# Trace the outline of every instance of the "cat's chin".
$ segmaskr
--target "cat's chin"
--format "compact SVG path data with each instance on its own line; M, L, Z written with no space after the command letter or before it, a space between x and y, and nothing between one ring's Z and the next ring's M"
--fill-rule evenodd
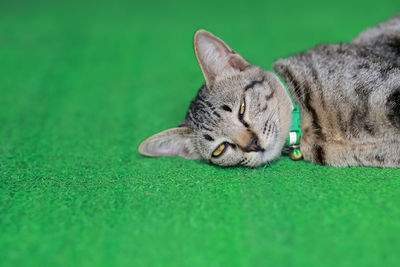
M276 145L275 144L274 148L267 150L263 152L262 153L262 157L261 164L265 164L274 160L280 157L281 153L281 148Z
M273 142L271 142L269 146L262 152L261 153L261 158L259 166L262 165L267 164L267 163L277 159L281 156L281 153L283 145L281 141L276 140Z

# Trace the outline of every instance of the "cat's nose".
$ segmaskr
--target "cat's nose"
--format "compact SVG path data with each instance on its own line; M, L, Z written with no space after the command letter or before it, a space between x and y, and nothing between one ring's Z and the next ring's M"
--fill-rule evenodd
M261 147L259 139L257 136L253 135L251 138L249 143L244 149L245 152L252 152L263 151L265 150Z

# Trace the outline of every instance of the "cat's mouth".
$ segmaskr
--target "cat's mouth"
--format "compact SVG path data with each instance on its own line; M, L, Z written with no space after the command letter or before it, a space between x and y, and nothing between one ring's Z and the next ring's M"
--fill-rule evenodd
M270 121L267 121L264 126L262 131L262 135L264 140L263 141L265 147L264 148L266 151L268 148L272 148L275 144L277 140L276 140L278 135L279 129L275 123Z
M265 163L273 160L279 157L281 149L280 144L279 138L280 134L280 130L278 126L274 123L271 122L266 128L267 128L263 133L264 142L263 143L263 151L261 152L262 158L262 163Z

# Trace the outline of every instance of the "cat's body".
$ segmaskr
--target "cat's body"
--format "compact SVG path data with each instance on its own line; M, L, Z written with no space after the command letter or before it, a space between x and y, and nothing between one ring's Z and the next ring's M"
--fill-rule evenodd
M303 53L278 61L274 65L274 70L282 76L300 109L302 130L301 149L305 159L316 163L337 166L362 165L375 166L387 166L391 167L400 166L400 15L363 33L350 43L320 45Z
M391 19L373 28L366 30L350 43L319 45L309 50L285 59L278 60L274 65L274 69L285 81L295 102L300 107L302 134L300 148L305 159L320 164L335 166L363 166L400 167L400 15ZM206 80L190 106L184 122L178 128L167 130L144 141L139 149L145 155L178 155L188 158L201 158L219 165L236 165L257 166L272 160L279 156L288 133L291 119L291 103L284 87L274 73L264 71L258 67L251 65L219 39L205 31L199 31L195 37L195 51Z

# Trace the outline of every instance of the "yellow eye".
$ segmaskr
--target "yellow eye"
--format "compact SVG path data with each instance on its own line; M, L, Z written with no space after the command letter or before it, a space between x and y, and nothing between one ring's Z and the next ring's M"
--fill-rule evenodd
M222 153L225 149L225 145L223 142L221 145L220 144L216 150L214 150L214 152L212 154L213 157L216 157L222 154Z
M241 115L243 115L245 111L245 99L243 98L241 102L239 113Z

